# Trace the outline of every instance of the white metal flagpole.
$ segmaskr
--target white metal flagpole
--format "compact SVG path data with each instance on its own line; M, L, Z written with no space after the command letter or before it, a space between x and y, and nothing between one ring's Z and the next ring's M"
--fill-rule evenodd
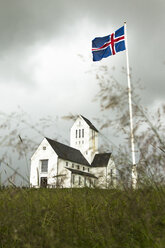
M126 53L127 70L127 74L128 88L128 94L129 106L130 122L131 141L132 160L133 165L132 170L132 187L135 188L136 188L137 179L137 175L135 159L135 149L134 140L133 125L132 108L132 102L131 89L130 76L129 63L128 50L127 35L126 22L124 22L125 36Z

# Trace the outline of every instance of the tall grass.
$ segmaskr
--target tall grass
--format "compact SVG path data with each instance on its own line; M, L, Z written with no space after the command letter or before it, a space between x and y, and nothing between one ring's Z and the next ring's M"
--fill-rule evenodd
M0 194L0 248L14 248L18 247L23 248L37 247L44 248L68 248L72 247L79 248L83 247L86 248L109 248L161 248L165 248L165 187L154 186L136 190L129 189L124 191L115 189L108 190L92 189L22 189L1 189Z

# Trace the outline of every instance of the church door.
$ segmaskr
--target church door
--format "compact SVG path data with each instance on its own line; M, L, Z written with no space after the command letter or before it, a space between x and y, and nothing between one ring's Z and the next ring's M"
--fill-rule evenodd
M47 187L47 177L41 177L40 182L40 187L45 188Z

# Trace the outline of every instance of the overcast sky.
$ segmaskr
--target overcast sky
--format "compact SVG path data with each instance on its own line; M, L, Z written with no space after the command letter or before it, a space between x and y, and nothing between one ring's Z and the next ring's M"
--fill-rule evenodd
M97 0L93 1L87 0L0 0L0 90L1 94L0 101L0 110L9 113L17 110L19 106L30 115L32 119L49 115L54 116L58 115L61 116L71 113L76 114L82 114L91 120L94 116L100 116L98 104L92 101L98 90L98 87L95 75L95 70L102 65L107 65L110 69L114 67L117 69L111 71L117 79L122 81L123 85L127 85L126 75L121 73L121 68L126 65L125 51L98 62L92 62L91 45L92 39L99 36L105 36L112 33L123 25L124 21L127 21L127 26L130 66L132 67L134 80L141 79L141 83L145 88L141 95L142 101L145 107L149 107L151 111L156 106L164 102L165 82L165 51L164 47L165 33L165 0L118 0L114 1L108 0ZM69 129L63 132L61 124L58 127L62 136L69 140Z
M113 32L123 25L124 21L127 21L127 25L130 65L133 70L133 75L135 79L140 78L142 84L145 88L142 94L142 99L145 106L151 107L164 101L165 83L165 51L164 47L165 29L165 15L164 17L165 4L165 0L119 0L114 1L108 0L96 1L82 0L84 1L73 0L0 0L0 90L1 94L0 103L0 110L8 113L17 110L17 106L19 106L33 116L56 115L64 115L71 112L75 114L79 113L84 115L89 119L99 112L97 104L91 101L98 89L97 83L95 77L95 73L87 73L101 65L106 65L110 68L115 67L115 76L120 78L121 71L121 67L126 65L125 51L98 62L92 62L91 47L91 43L92 39L98 36L104 36ZM128 84L123 74L123 83Z

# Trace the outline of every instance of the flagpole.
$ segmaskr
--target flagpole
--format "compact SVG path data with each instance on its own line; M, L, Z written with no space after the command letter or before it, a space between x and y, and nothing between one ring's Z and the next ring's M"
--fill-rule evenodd
M131 89L130 76L129 63L128 50L127 33L126 22L124 22L125 36L126 53L127 72L128 89L128 95L129 107L130 123L131 142L132 159L133 166L132 169L132 187L135 188L136 188L137 179L137 175L135 159L135 147L134 140L133 125L132 108L132 100Z

